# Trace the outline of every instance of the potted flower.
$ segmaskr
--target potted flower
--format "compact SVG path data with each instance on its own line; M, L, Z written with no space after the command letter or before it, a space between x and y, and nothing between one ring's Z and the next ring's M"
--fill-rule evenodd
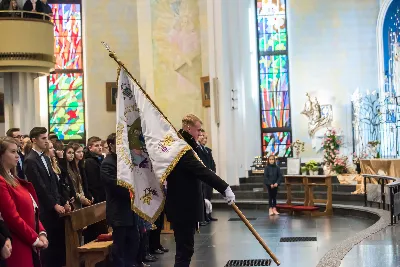
M342 138L337 134L336 130L332 129L328 129L324 136L324 139L322 144L323 146L324 158L324 162L329 164L333 164L335 159L339 153L339 149L342 144Z
M310 175L318 175L319 169L319 167L317 166L313 166L310 172Z
M308 171L307 167L303 166L302 168L301 166L301 174L303 175L307 175L307 169Z
M303 141L302 143L299 139L297 140L291 145L295 153L296 157L296 158L300 158L300 153L305 151L304 147L305 143Z
M318 175L314 173L316 171L318 174L318 163L316 161L312 160L308 161L305 165L305 166L309 172L311 176L312 175Z
M348 157L346 156L337 156L334 161L332 167L333 170L338 174L342 174L347 172L347 163Z

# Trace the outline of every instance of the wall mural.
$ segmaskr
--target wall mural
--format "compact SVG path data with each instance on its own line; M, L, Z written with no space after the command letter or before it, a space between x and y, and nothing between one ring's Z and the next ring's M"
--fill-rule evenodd
M199 80L200 80L202 67L201 58L200 33L199 7L197 0L152 0L152 23L154 68L154 78L155 82L154 86L156 102L173 124L179 125L183 114L192 113L202 116L201 92Z

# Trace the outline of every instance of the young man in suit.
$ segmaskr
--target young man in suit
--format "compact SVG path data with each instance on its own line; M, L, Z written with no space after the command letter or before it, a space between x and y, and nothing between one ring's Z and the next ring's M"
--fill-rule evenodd
M117 185L117 171L116 138L116 134L114 133L108 136L107 141L110 153L104 160L101 165L101 178L106 187L105 186L106 196L106 215L108 224L113 228L113 246L112 250L113 266L118 267L125 267L142 266L135 260L138 258L139 246L139 235L137 219L131 208L130 192L125 188Z
M216 172L216 167L215 162L212 155L212 150L206 146L208 138L207 133L202 128L202 134L200 135L199 142L199 156L200 158L203 162L205 166L214 172ZM203 182L202 187L206 209L206 213L205 217L206 221L210 222L213 221L217 221L218 219L212 217L212 206L211 201L213 192L213 188L208 185L204 183Z
M6 136L11 137L17 142L19 159L17 166L17 172L18 178L23 179L25 179L24 171L23 169L24 155L22 152L22 148L23 136L21 133L19 128L11 128L6 132Z
M189 267L194 250L194 236L197 224L204 216L204 200L201 187L201 181L214 188L223 195L228 204L232 204L235 200L235 196L228 184L224 181L212 171L203 165L197 158L193 151L198 151L198 146L197 142L201 132L202 122L197 116L190 114L182 118L182 129L178 131L184 139L193 149L186 152L179 161L167 178L167 192L165 210L168 221L171 222L174 232L176 247L175 263L174 267Z
M40 219L47 232L49 244L49 248L41 253L43 262L45 267L60 267L65 265L65 245L64 224L63 219L59 216L70 210L69 204L63 202L58 190L58 178L51 166L50 159L42 153L48 145L48 136L46 128L42 127L34 127L30 132L30 136L32 144L32 151L25 157L24 170L27 180L33 184L39 200L39 212Z

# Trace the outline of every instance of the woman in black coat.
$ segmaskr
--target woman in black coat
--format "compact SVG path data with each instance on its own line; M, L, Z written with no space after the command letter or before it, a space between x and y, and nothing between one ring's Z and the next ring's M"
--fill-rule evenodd
M6 260L9 256L10 257L12 249L11 244L11 234L4 221L2 220L0 220L0 246L1 250L0 259L0 267L5 267L6 265Z
M277 166L275 156L273 155L269 155L267 165L264 170L264 183L266 186L268 191L269 199L269 215L277 215L279 214L276 209L276 196L277 198L278 187L282 181L283 180L282 173L279 167Z

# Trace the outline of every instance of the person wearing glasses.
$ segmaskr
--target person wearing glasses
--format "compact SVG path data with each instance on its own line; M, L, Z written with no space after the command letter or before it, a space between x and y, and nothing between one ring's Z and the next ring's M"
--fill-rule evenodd
M6 132L6 136L13 138L16 142L18 147L18 152L19 158L17 166L17 174L20 179L26 179L24 173L23 164L25 156L24 155L22 150L23 140L23 136L21 133L20 128L11 128Z

